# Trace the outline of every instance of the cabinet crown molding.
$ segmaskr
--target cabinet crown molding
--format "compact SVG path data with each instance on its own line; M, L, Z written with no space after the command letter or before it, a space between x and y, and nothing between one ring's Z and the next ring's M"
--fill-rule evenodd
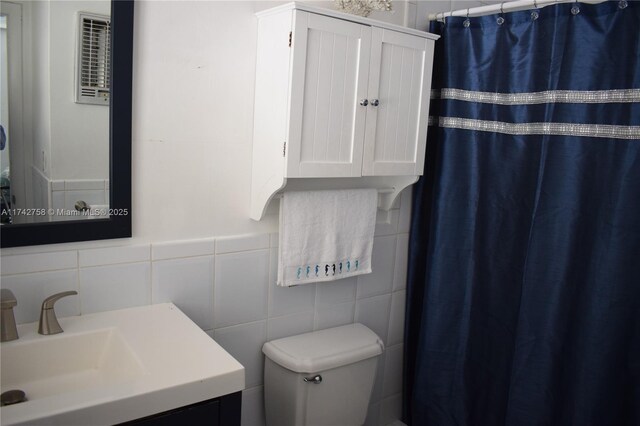
M281 13L284 11L298 10L331 17L339 19L387 29L402 33L410 34L436 41L441 36L430 33L399 25L389 23L346 13L331 9L319 7L300 2L290 2L283 5L257 12L254 16L261 18L271 15Z

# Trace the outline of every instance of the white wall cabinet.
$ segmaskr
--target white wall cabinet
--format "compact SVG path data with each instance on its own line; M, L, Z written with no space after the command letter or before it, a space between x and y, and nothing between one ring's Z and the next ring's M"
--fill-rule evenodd
M434 44L437 36L424 32L323 9L293 3L259 13L255 100L252 203L252 218L260 219L270 198L257 200L256 192L274 193L283 188L287 179L308 178L334 178L342 186L368 186L362 176L411 176L413 181L423 172Z

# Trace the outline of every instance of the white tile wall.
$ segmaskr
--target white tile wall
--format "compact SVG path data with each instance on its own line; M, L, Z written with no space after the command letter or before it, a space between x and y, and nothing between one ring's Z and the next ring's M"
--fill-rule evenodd
M66 270L64 271L49 271L49 272L2 276L2 288L7 288L12 290L17 300L17 305L14 309L16 323L26 323L38 321L42 302L47 297L60 292L72 290L78 291L78 270ZM70 296L59 300L55 306L56 312L59 317L78 315L80 311L80 305L78 296Z
M264 426L265 424L264 402L263 395L263 386L258 386L243 391L242 396L242 405L241 426Z
M214 315L216 327L223 327L267 318L267 285L269 270L269 250L254 251L220 255L216 256L214 296Z
M314 311L310 311L268 319L267 338L268 341L313 331L314 327Z
M371 401L373 404L381 401L383 394L384 372L385 366L386 350L385 348L385 352L380 356L378 360L376 376L372 392Z
M317 305L316 310L315 325L314 329L317 330L345 325L354 322L355 302L346 302L333 305Z
M105 180L67 180L63 182L65 186L64 189L67 190L104 190L105 186Z
M399 210L395 209L387 211L379 210L378 209L375 231L376 236L391 235L397 233L398 226L399 222Z
M379 422L380 412L380 407L381 403L378 402L370 404L366 419L364 425L365 426L378 426L382 423Z
M51 207L57 210L65 209L75 213L75 205L76 201L82 200L93 206L108 204L108 199L109 181L104 179L62 180L49 180L43 177L48 184L48 194L51 200ZM90 216L76 216L57 214L53 214L52 219L56 221L65 220L76 220L86 218Z
M2 256L0 262L0 270L3 275L18 274L22 273L52 271L55 270L76 268L78 264L78 254L74 251L60 251L52 253L38 253L13 256Z
M214 256L192 258L154 261L152 269L152 303L173 302L191 319L203 329L213 329L213 306Z
M271 233L270 235L269 233L270 243L270 247L278 247L279 245L279 233Z
M51 190L54 191L64 191L65 187L65 181L63 180L55 180L51 181Z
M80 250L79 253L79 266L83 267L100 266L124 263L143 262L150 260L150 245L140 245L121 247L114 247Z
M390 310L391 294L384 294L386 295L377 296L369 298L361 299L356 302L356 306L355 321L364 324L376 333L386 344L390 314Z
M406 291L404 290L393 292L392 296L390 316L388 336L387 344L390 346L403 342L404 334L405 301L406 297Z
M379 421L381 425L391 425L395 421L401 417L402 405L402 394L398 393L381 401L380 413Z
M61 209L64 209L65 196L64 191L53 191L52 194L52 208L56 210L57 211Z
M402 391L402 381L403 349L403 345L388 346L385 352L385 361L383 383L383 398L386 398Z
M263 363L262 346L267 340L267 321L258 321L255 322L216 329L213 334L213 338L245 367L245 386L248 388L261 385L263 381Z
M216 254L219 254L254 250L270 248L270 238L269 234L259 234L257 235L246 235L230 237L224 237L216 239Z
M400 198L401 202L404 207L399 211L398 233L408 233L410 230L411 213L412 197L412 187L411 187L404 190Z
M147 305L151 303L151 270L148 262L141 263L121 264L84 268L80 268L80 290L81 308L83 313L91 313Z
M357 295L358 299L389 293L393 287L394 273L394 266L396 254L396 234L391 236L377 237L374 240L374 244L372 256L372 268L373 272L370 274L358 276Z
M213 255L215 252L215 240L212 238L208 239L190 240L185 241L158 243L152 245L152 260L159 260L177 258L183 258L187 257Z
M355 300L356 288L358 277L352 277L336 281L320 284L316 286L316 304L323 305L332 305L347 302L354 302Z
M261 350L264 341L359 321L373 329L388 345L387 353L381 356L367 424L377 425L384 414L385 420L397 415L398 377L393 380L393 374L398 371L397 360L401 358L406 266L407 232L398 234L399 221L411 204L403 199L390 214L381 216L374 244L373 274L327 283L282 288L275 286L278 238L277 233L191 240L131 244L114 241L55 251L51 247L3 250L1 260L2 286L13 290L17 297L16 318L19 323L37 321L42 299L57 292L74 289L79 290L79 296L62 299L55 306L60 317L147 304L171 301L246 367L246 389L243 393L243 425L264 425L264 416L262 379L264 359ZM386 357L391 361L385 369Z
M397 243L395 265L395 272L393 289L396 290L404 289L406 285L408 258L408 250L409 234L399 234L397 237Z

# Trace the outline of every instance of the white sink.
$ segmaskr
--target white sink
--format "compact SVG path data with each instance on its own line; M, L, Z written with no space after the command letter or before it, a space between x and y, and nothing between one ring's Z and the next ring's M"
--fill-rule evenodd
M244 368L176 307L171 303L59 319L64 332L56 335L44 336L37 334L37 323L18 326L19 340L1 343L1 391L19 389L26 393L27 401L0 408L1 425L35 424L42 425L52 424L81 425L114 424L147 416L242 390L244 386Z
M41 339L18 342L12 345L2 345L1 358L1 387L3 392L12 389L24 390L30 401L62 393L98 387L136 379L142 376L145 371L140 361L115 327L84 333L72 334L64 333Z

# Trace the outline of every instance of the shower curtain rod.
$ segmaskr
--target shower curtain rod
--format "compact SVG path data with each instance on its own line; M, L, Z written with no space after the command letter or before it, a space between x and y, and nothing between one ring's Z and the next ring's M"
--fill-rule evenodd
M451 16L460 17L471 16L469 17L486 15L498 13L502 11L507 12L532 8L539 8L555 4L566 3L572 3L576 0L516 0L514 1L510 1L466 9L461 9L448 12L441 12L434 14L429 14L428 17L429 21L438 20ZM582 1L582 3L599 3L605 0L591 0L589 1Z

